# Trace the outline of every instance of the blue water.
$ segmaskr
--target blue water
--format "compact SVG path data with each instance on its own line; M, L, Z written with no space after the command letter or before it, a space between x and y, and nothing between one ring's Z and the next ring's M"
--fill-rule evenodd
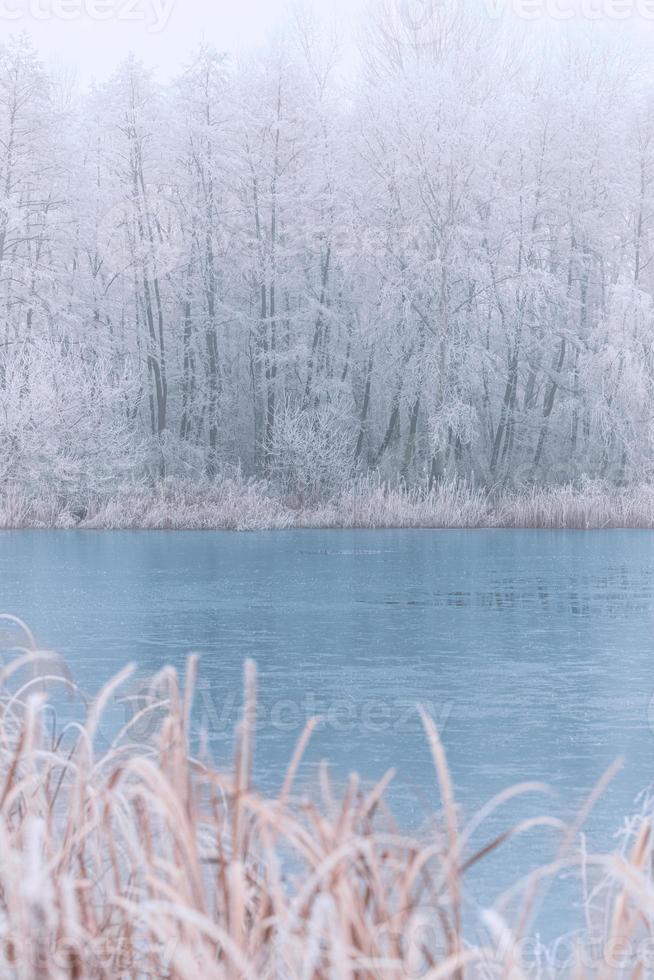
M26 619L42 644L62 652L82 687L91 693L128 661L136 661L142 676L170 661L182 670L189 650L202 654L202 681L196 711L196 730L205 725L213 754L222 761L231 753L231 733L238 718L243 659L255 658L259 669L259 717L256 776L262 788L273 790L307 718L316 713L326 716L308 751L301 779L309 787L318 761L329 758L336 780L355 767L370 782L393 766L398 770L390 798L401 822L417 825L439 799L430 756L414 707L422 701L439 724L464 815L510 784L523 779L546 780L559 796L513 803L475 838L479 844L522 814L546 811L569 817L609 764L622 754L627 762L588 822L591 841L608 847L637 796L654 778L654 533L632 531L572 532L496 531L307 531L246 534L195 532L5 532L0 535L0 608ZM552 853L553 835L539 832L508 847L504 860L489 860L474 882L483 901L490 900L511 878ZM117 703L108 714L110 727L123 717Z

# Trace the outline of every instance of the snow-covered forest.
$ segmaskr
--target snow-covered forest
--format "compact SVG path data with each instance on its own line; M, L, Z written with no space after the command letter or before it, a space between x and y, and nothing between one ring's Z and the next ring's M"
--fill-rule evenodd
M232 57L203 46L179 78L164 81L128 57L108 83L79 87L65 71L47 73L25 35L7 42L0 52L0 481L6 488L54 489L58 494L105 493L122 484L171 477L203 481L238 470L291 494L329 495L365 473L423 488L457 477L485 486L550 485L590 478L621 485L648 482L654 468L654 89L648 72L633 58L570 41L544 46L508 42L501 24L438 7L418 25L407 20L400 2L386 5L361 39L356 69L343 68L338 46L326 32L298 18L253 56Z

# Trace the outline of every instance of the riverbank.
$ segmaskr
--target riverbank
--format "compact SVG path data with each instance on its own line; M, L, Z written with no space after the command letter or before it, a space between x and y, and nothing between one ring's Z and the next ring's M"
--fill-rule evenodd
M112 492L70 495L6 490L0 494L0 528L163 529L267 530L301 528L426 528L551 528L555 529L654 528L654 485L618 488L596 482L547 488L533 488L511 491L494 488L474 488L464 484L447 483L427 492L387 486L371 479L361 479L324 501L279 494L266 483L227 478L210 482L167 480L153 486L129 483Z
M184 685L170 667L158 675L108 749L99 751L96 737L108 706L129 694L129 668L116 677L89 707L84 725L57 733L43 692L48 685L64 684L75 697L75 686L54 656L37 651L31 633L15 620L3 625L18 632L15 655L0 675L0 969L3 976L70 978L153 976L178 980L289 977L365 980L555 977L641 977L651 975L654 892L650 804L625 826L622 846L610 853L589 855L579 834L587 815L615 772L608 772L579 814L566 823L544 814L486 841L485 818L510 798L544 789L536 783L512 788L467 821L458 809L440 737L430 716L423 712L424 733L432 754L443 809L427 817L422 833L410 835L398 830L385 802L392 770L375 786L363 786L356 775L339 788L323 767L313 796L297 795L294 777L317 720L309 721L273 799L260 795L250 776L257 718L255 665L246 664L244 701L232 768L224 771L188 752L197 661L190 659ZM492 908L480 908L468 880L468 871L519 834L553 834L552 861L500 895ZM532 928L548 883L561 875L576 876L586 924L550 948L539 944Z

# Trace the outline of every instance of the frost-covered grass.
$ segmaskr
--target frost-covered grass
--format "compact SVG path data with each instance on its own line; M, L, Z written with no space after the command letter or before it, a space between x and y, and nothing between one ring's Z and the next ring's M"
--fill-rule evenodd
M583 529L612 527L633 528L654 528L654 486L648 485L630 488L619 488L587 482L580 488L569 486L547 489L533 489L513 492L497 497L495 513L498 526L533 528L576 528Z
M654 485L620 488L598 483L508 490L476 487L454 482L444 483L430 491L386 485L368 476L323 500L308 496L304 499L281 494L266 482L227 477L210 482L169 479L155 485L125 484L110 492L69 495L34 488L28 493L16 489L0 491L0 528L35 527L105 529L135 528L150 529L205 529L250 530L297 528L472 528L495 527L545 528L654 528Z
M79 527L90 529L202 529L251 530L293 527L294 511L268 490L264 483L234 479L222 479L211 483L196 483L191 481L167 480L152 486L141 484L124 484L111 493L76 495L73 504L63 496L13 493L0 495L0 527L7 528L42 527L64 528Z
M313 789L296 790L296 772L317 720L309 723L286 770L279 773L280 792L272 799L258 792L252 777L256 713L255 668L246 664L244 710L236 736L233 765L221 770L188 750L196 661L190 658L184 685L172 669L163 670L108 748L99 748L97 734L108 706L129 690L129 668L116 677L87 709L85 723L56 733L44 691L56 682L76 692L54 655L38 652L27 628L12 620L23 633L0 675L0 976L34 980L46 978L159 978L201 980L369 980L561 977L643 978L650 976L654 931L654 887L650 805L628 824L617 851L589 856L580 842L579 828L613 773L607 773L578 816L566 824L547 815L523 823L490 840L485 832L485 819L513 797L543 790L539 783L513 787L471 818L457 808L443 747L432 719L423 712L425 736L431 749L442 808L427 818L422 832L409 834L395 824L385 802L392 770L375 786L364 786L355 775L342 787L335 785L324 766ZM469 870L517 834L548 835L553 860L498 897L491 909L478 907ZM563 873L576 877L586 922L571 906L570 920L581 924L558 944L544 948L533 939L534 918L548 883Z

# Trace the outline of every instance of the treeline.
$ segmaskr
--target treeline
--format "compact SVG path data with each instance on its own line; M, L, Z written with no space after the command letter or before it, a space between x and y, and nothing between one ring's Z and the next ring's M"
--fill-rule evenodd
M510 38L497 23L438 5L416 24L399 1L369 23L356 76L340 67L338 47L313 25L299 19L254 56L237 61L204 46L178 79L162 84L136 60L127 58L110 81L81 92L64 73L48 76L26 37L11 40L0 51L0 486L56 487L58 493L101 492L131 479L163 476L208 479L235 468L294 493L328 494L368 471L421 488L458 477L486 485L552 484L589 477L619 484L650 480L654 463L654 311L653 307L654 105L648 73L628 58L564 43L546 52Z

